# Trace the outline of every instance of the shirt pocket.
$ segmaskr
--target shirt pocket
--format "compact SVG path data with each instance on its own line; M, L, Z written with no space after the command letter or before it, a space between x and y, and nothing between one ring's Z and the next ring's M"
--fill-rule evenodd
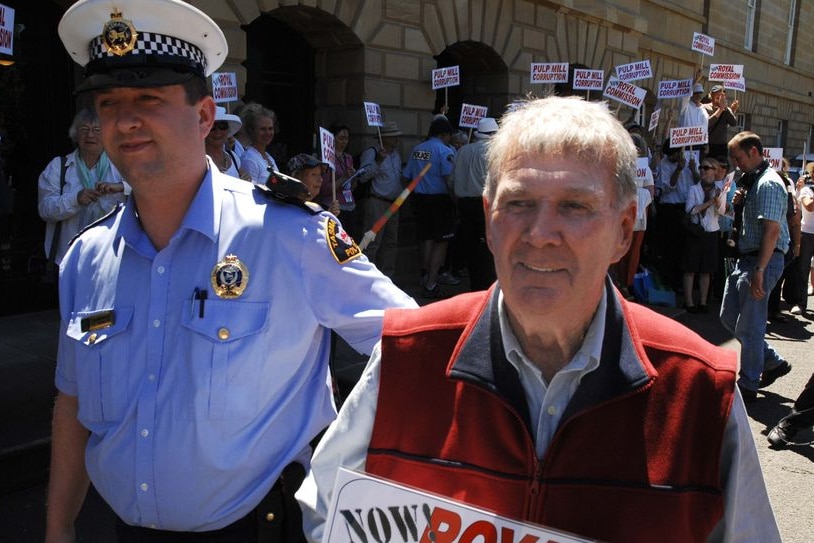
M123 419L131 400L130 389L130 334L124 333L129 330L133 314L133 307L77 312L73 313L67 326L67 336L74 341L73 346L75 353L80 420L92 422L115 422ZM83 330L82 321L96 316L105 311L112 311L113 319L111 324L102 328Z
M203 418L213 420L245 420L254 417L265 400L261 395L261 378L263 366L268 363L271 345L264 341L265 337L261 332L266 329L270 304L263 302L242 302L231 300L205 300L205 315L201 318L196 308L194 312L185 311L182 317L182 326L191 332L190 359L193 384L193 411L183 410L184 418Z

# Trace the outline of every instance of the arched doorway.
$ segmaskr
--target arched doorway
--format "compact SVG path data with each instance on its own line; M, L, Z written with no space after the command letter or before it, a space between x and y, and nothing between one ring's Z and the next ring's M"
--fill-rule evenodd
M348 106L362 107L362 85L352 85L353 80L362 80L362 43L346 25L332 15L317 8L298 6L290 6L276 9L262 15L245 27L247 43L247 57L244 65L247 71L245 101L257 101L276 112L280 128L270 151L281 166L295 153L316 151L316 133L318 125L327 126L331 121L341 120L354 127L349 120ZM359 109L353 111L358 118Z
M435 111L439 112L447 94L449 108L448 117L453 125L457 126L462 103L487 106L489 116L500 117L509 101L508 82L508 68L502 58L490 47L480 42L470 41L462 41L450 45L436 57L437 68L460 65L461 85L454 87L449 87L446 92L443 88L436 91Z

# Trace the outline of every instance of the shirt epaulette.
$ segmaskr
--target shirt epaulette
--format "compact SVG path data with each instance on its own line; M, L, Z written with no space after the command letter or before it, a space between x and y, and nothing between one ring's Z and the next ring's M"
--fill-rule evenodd
M278 191L274 191L263 185L255 185L255 189L266 198L272 200L282 203L292 205L307 210L310 214L314 215L318 214L324 210L320 205L309 201L303 201L298 198Z
M69 248L75 240L79 237L86 231L102 223L119 212L123 207L123 203L118 202L113 209L98 219L90 223L83 228L78 231L71 239L68 243Z

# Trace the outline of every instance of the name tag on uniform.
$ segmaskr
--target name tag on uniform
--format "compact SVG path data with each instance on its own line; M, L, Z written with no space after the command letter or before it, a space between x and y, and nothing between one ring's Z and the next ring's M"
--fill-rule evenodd
M113 310L104 310L92 314L81 319L80 323L81 331L83 332L93 331L108 328L115 324L115 314Z

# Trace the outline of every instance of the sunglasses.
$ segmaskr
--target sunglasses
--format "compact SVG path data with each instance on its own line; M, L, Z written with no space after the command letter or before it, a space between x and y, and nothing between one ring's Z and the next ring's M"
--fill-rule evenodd
M213 130L217 129L218 130L228 130L229 126L228 122L224 121L218 121L213 124Z
M717 169L716 167L708 165L704 165L699 168L702 170L713 170Z

